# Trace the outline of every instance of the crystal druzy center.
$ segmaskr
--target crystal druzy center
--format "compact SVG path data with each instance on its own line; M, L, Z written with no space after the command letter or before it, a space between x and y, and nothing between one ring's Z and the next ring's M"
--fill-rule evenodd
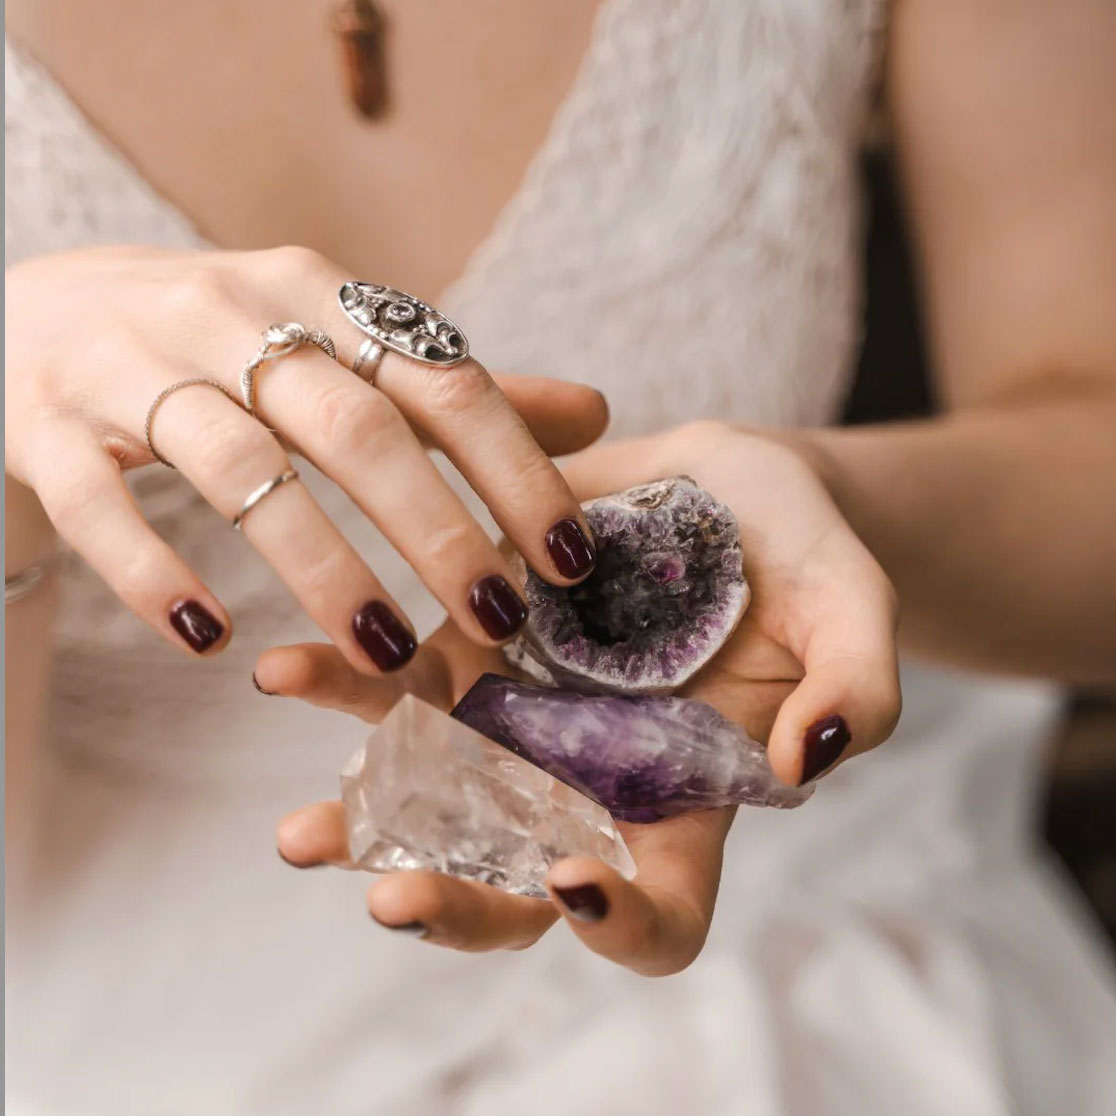
M522 650L560 684L571 688L620 692L664 692L678 687L721 646L740 618L749 595L742 572L738 526L731 512L686 478L672 478L585 504L585 511L594 534L598 556L596 568L586 581L570 589L554 587L529 574L526 589L532 613Z
M554 594L564 596L568 606L562 628L554 633L555 643L562 643L580 634L606 648L623 643L632 652L644 652L665 634L700 621L701 613L708 611L713 597L713 578L720 566L723 542L714 535L706 536L698 528L680 529L663 550L654 549L655 540L647 540L630 531L596 535L598 561L589 579L569 590L556 589Z

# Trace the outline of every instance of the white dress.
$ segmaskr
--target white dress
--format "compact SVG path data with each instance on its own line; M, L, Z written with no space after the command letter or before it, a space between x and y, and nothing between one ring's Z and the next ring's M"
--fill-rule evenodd
M829 777L807 807L791 813L742 809L730 840L719 909L705 954L684 975L655 982L632 976L587 953L560 927L526 953L462 956L391 936L363 915L364 879L332 870L294 872L275 856L273 824L291 806L336 794L340 763L365 734L350 718L255 694L250 668L262 648L318 636L255 554L169 470L147 469L134 482L147 513L227 603L238 624L233 645L214 662L190 663L129 616L76 559L67 563L34 894L20 897L8 928L8 1068L10 1109L38 1116L674 1116L1073 1116L1116 1112L1116 982L1079 903L1035 843L1034 799L1058 696L1046 687L907 667L905 716L892 743ZM858 339L856 146L865 113L881 14L872 0L607 0L578 78L522 186L443 303L490 366L594 381L611 399L615 436L651 431L704 415L762 424L822 424L836 415ZM189 223L149 189L28 58L7 51L8 260L101 241L201 245ZM405 566L340 495L319 484L321 499L424 629L439 615Z

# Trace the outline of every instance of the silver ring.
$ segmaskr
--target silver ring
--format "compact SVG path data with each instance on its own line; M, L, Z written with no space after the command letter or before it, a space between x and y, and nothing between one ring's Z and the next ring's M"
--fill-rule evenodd
M241 374L240 385L243 408L255 417L256 403L255 377L258 370L267 361L277 359L293 352L306 343L316 346L334 360L337 356L335 344L330 336L318 329L307 329L297 322L272 323L263 333L261 346L255 355L246 365Z
M359 349L355 360L352 366L352 372L369 384L374 386L376 373L384 356L385 350L383 346L373 338L369 337L364 340Z
M416 297L387 286L350 280L341 287L338 296L340 305L349 319L381 346L414 360L434 366L449 367L464 361L469 353L468 343L463 333L449 318Z
M275 490L289 481L297 479L299 475L296 469L291 468L261 485L246 498L240 510L233 519L232 523L233 529L240 530L244 519L251 510Z
M236 405L241 406L240 400L223 384L213 379L202 377L194 377L175 382L162 390L152 402L146 414L144 430L146 442L151 453L155 459L167 467L176 468L173 464L162 456L153 444L152 433L153 421L158 408L172 394L184 388L197 385L204 385L218 390Z

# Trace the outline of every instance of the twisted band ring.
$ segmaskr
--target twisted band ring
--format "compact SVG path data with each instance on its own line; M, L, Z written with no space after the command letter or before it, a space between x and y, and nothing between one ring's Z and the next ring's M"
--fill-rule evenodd
M314 345L332 358L336 359L336 347L331 337L319 329L307 329L297 322L272 323L263 333L261 347L243 369L240 379L240 386L243 408L255 417L256 405L256 373L265 362L277 359L294 351L305 344Z

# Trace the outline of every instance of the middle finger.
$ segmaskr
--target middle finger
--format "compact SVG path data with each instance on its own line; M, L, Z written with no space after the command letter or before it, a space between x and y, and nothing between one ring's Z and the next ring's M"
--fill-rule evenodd
M515 635L527 618L527 606L515 588L515 572L427 455L405 417L385 395L319 352L308 349L287 356L259 387L260 417L278 429L327 475L340 485L379 528L443 604L463 631L482 644L502 643Z

